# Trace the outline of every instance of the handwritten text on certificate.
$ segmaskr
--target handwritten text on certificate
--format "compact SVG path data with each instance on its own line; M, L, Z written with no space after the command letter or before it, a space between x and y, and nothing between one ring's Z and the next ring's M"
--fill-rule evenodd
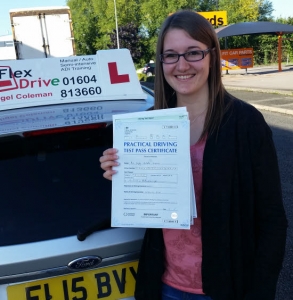
M148 112L148 116L131 118L132 114L114 116L113 120L114 126L114 148L118 148L119 161L120 165L115 169L119 172L113 176L112 195L112 226L123 227L179 228L184 229L190 228L191 204L191 197L189 123L188 117L184 114L172 115L168 117L156 115L158 111Z

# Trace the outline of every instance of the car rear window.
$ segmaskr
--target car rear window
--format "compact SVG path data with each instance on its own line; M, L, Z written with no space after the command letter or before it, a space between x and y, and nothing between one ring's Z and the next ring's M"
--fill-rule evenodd
M78 230L89 227L98 222L110 218L111 202L111 182L103 178L99 158L104 150L112 145L112 130L109 126L105 128L91 129L23 137L18 135L7 136L0 138L1 200L0 219L0 246L32 242L76 235Z

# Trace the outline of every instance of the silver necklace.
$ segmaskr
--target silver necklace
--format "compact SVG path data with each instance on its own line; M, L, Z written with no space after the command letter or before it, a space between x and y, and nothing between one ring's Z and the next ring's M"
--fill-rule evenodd
M207 109L204 109L203 111L194 117L195 118L190 119L190 125L191 125L201 116L205 113Z

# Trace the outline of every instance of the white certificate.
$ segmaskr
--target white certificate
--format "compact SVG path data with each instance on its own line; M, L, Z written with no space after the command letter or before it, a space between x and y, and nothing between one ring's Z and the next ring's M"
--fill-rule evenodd
M188 115L185 108L158 110L139 113L132 113L113 116L114 146L118 151L120 165L115 168L118 172L113 176L112 187L112 213L111 226L116 227L136 227L189 229L192 218L195 214L195 201L191 174L190 155L190 136Z

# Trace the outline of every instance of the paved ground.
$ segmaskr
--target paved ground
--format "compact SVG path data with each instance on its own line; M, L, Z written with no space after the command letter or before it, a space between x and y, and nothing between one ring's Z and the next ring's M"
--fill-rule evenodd
M263 111L264 110L287 114L283 116L284 122L287 122L289 130L284 129L284 123L280 128L276 127L272 127L279 160L284 203L289 224L287 235L287 247L282 270L279 277L276 296L276 300L293 300L292 287L292 226L290 226L292 222L292 156L290 151L292 151L292 133L293 99L293 65L284 68L280 73L278 67L264 68L258 68L248 69L246 74L245 70L237 71L229 71L229 75L223 72L223 82L226 88L231 94L252 104L257 108ZM274 118L272 113L269 118Z
M229 91L231 90L236 97L237 95L237 91L257 92L251 101L240 96L243 100L248 101L257 108L260 109L272 111L293 115L293 65L289 65L287 66L282 66L282 71L278 71L278 66L253 68L245 70L230 70L227 74L224 70L222 79L225 86Z

